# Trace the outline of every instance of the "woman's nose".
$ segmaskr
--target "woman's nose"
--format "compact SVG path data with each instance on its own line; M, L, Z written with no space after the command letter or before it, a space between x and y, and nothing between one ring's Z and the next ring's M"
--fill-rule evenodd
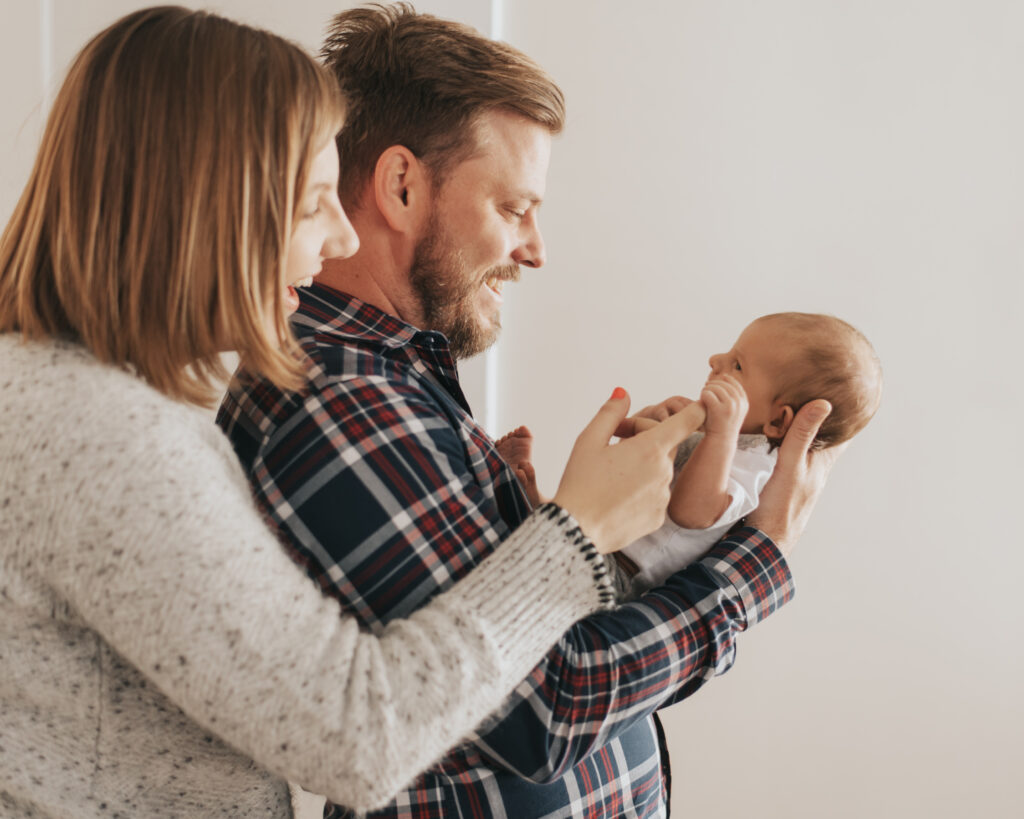
M348 258L354 255L359 248L359 237L339 202L331 231L324 243L321 255L325 258Z

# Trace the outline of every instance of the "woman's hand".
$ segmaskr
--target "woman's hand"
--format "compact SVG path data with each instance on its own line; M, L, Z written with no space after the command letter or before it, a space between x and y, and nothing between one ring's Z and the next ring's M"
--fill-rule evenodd
M680 396L673 396L657 404L648 406L620 422L615 431L615 435L621 438L628 438L639 432L652 428L662 421L679 412L695 402L691 399Z
M585 533L602 553L616 551L641 536L654 530L664 522L673 472L673 456L677 446L704 422L704 410L702 405L686 402L690 409L667 415L665 420L646 431L630 433L626 439L612 445L609 439L620 432L629 407L629 396L619 387L578 437L553 500L573 515Z

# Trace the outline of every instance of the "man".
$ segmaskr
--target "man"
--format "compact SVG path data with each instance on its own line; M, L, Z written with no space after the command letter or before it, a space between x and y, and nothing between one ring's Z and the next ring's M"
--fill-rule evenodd
M243 382L227 395L218 420L230 436L269 515L319 582L372 629L421 605L493 550L530 512L515 476L469 413L453 360L485 349L499 333L503 284L518 278L520 267L542 267L546 255L536 216L544 193L551 138L563 127L562 93L539 67L511 47L484 39L470 29L395 6L351 10L337 16L322 54L349 98L348 122L338 141L342 167L341 197L362 242L352 259L329 261L314 286L305 292L293 326L312 363L309 390L284 396L265 383ZM561 640L473 741L447 755L374 816L586 817L664 815L667 799L667 760L654 711L687 696L733 663L736 635L791 598L792 584L785 558L765 532L745 527L716 545L708 557L638 600L580 622ZM799 456L767 490L758 513L764 530L792 545L824 480L820 461L808 471L803 455L814 426L805 414Z

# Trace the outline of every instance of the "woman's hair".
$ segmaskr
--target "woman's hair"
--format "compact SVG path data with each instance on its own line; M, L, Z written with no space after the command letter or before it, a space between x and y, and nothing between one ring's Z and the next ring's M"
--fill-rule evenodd
M832 315L792 312L764 315L755 321L782 323L791 340L791 354L775 399L791 406L795 412L814 399L827 399L834 407L820 428L810 448L817 450L828 448L850 439L867 425L880 405L882 386L882 369L877 354L865 336L849 323Z
M30 178L0 241L0 332L17 331L30 340L61 336L82 343L101 361L134 369L157 389L179 399L206 404L215 398L216 383L227 377L218 352L234 347L248 366L288 389L301 385L302 367L282 304L283 272L300 193L313 155L340 129L344 112L335 79L300 48L272 34L207 13L162 6L129 14L95 37L76 58L53 105Z

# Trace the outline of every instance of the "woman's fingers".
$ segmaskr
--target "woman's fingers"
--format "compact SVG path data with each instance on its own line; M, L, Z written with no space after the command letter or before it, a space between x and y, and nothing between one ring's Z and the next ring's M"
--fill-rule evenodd
M693 432L703 422L704 410L700 404L690 404L653 428L611 446L610 440L628 411L629 399L625 392L617 390L577 438L554 500L574 515L585 532L602 552L614 551L656 528L663 522L668 501L672 469L672 454L679 443Z
M574 449L582 444L597 446L606 446L613 435L617 435L619 429L623 424L630 405L630 399L628 394L622 387L616 387L611 397L605 402L594 417L587 425L577 438Z
M657 441L659 447L663 449L667 454L672 455L680 443L694 433L705 422L706 414L704 406L698 402L691 402L683 409L667 418L655 427L643 432L642 437L646 440Z
M639 432L652 427L656 423L660 422L681 411L694 402L693 400L682 396L673 396L657 404L649 406L642 409L629 418L625 418L617 428L614 434L620 438L628 438Z

